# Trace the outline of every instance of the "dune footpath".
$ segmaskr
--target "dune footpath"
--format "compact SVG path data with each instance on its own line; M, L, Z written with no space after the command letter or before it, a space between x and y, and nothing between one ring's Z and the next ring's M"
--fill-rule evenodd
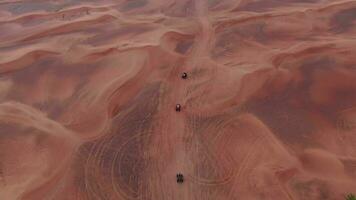
M356 193L356 1L346 0L86 0L79 1L68 0L5 0L0 2L0 200L272 200L342 200L346 194ZM184 174L184 183L177 183L176 173ZM175 104L181 104L181 111L176 113ZM181 77L183 72L187 73L186 80Z

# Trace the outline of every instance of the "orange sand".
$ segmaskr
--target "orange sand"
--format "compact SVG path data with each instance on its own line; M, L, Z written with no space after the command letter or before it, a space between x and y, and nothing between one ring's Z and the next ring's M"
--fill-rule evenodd
M89 0L76 1L4 0L0 2L0 200L228 200L338 200L348 193L356 193L356 1L348 0ZM185 176L184 184L177 184L175 175L180 172ZM182 104L182 111L178 113L174 110L176 103ZM184 80L180 78L182 72L188 72L188 79Z

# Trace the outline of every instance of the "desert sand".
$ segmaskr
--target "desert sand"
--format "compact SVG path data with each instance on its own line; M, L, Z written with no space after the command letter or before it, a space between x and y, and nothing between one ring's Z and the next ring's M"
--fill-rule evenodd
M356 1L348 0L80 0L1 0L0 5L0 200L340 200L350 193L356 193ZM176 173L184 174L184 183L177 183ZM176 113L175 104L181 104L181 111ZM187 79L180 78L183 72L187 73Z

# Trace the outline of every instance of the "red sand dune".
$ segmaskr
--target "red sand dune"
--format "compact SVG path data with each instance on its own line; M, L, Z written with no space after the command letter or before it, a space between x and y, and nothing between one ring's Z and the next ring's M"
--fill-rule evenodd
M78 1L6 0L0 2L0 200L238 200L339 200L349 193L356 193L356 1L346 0L87 0ZM184 174L184 182L180 184L176 181L176 173ZM175 104L182 104L181 112L175 112ZM188 72L187 80L180 77L182 72Z

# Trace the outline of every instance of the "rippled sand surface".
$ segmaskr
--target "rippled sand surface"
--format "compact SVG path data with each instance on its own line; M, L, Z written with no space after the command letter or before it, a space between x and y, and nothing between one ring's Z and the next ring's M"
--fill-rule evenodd
M1 0L0 5L0 200L260 200L339 200L349 193L356 193L356 1L346 0L102 0ZM184 174L184 183L177 184L176 173ZM175 112L175 104L182 104L181 112ZM180 78L182 72L188 72L188 79Z

